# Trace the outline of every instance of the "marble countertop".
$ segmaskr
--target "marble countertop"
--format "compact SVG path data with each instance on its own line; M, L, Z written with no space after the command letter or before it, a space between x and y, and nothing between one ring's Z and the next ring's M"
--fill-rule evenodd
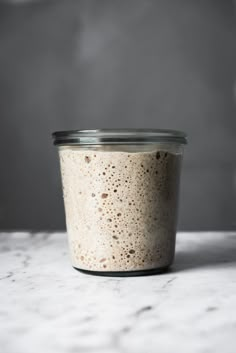
M171 272L161 275L127 278L118 278L100 277L82 274L72 268L69 261L66 234L62 233L35 233L0 233L0 349L2 353L81 353L85 352L130 353L171 353L175 351L183 353L219 353L235 353L236 319L236 233L179 233L177 239L177 249L176 260Z

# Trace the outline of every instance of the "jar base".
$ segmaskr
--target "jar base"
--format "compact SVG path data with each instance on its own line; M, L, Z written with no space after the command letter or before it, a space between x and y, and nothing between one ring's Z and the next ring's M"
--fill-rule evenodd
M86 270L74 267L72 267L76 270L80 271L80 272L85 274L98 276L117 277L126 277L143 276L154 275L158 274L162 274L166 272L170 269L170 265L161 268L157 268L144 270L124 271L98 271Z

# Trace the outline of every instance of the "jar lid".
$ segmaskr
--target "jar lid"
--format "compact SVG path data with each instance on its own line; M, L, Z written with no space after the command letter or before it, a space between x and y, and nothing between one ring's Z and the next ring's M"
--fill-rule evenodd
M52 135L55 145L111 145L144 144L166 143L170 143L187 144L187 135L180 131L171 130L149 129L101 129L99 130L83 130L61 131L54 132Z

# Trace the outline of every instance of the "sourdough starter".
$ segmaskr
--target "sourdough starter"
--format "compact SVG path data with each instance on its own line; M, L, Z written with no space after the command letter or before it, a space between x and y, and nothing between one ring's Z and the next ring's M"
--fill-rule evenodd
M92 271L130 271L163 268L169 266L173 261L175 246L176 227L179 180L181 156L162 150L154 149L148 152L137 152L84 150L76 147L63 147L59 149L67 226L72 263L74 267Z

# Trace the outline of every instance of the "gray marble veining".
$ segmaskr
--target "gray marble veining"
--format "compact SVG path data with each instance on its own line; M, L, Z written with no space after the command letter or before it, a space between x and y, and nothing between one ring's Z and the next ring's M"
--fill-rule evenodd
M69 263L66 237L65 233L39 233L35 234L25 233L1 233L0 241L0 351L4 353L79 353L83 352L136 353L167 353L175 351L186 353L235 352L236 316L236 233L178 233L176 260L171 271L167 274L132 278L113 278L84 275L74 270Z

